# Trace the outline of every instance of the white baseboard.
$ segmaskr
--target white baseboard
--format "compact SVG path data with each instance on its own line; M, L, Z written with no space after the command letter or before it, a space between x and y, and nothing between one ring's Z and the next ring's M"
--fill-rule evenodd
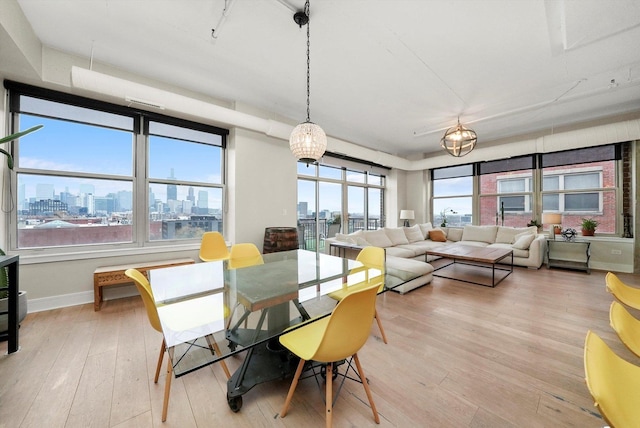
M90 303L94 303L94 291L87 291L62 295L35 299L27 299L28 313L31 313L79 305ZM103 300L110 300L138 295L137 289L132 285L127 285L123 286L114 286L104 290Z

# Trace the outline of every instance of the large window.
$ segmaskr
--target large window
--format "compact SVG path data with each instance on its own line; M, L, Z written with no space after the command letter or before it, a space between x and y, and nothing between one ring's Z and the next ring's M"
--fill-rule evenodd
M333 165L307 165L301 162L298 165L298 232L303 235L302 243L307 250L324 250L324 238L334 236L336 232L349 233L363 229L376 229L384 226L384 197L385 175L378 171L359 169L350 162L350 167L341 167Z
M592 218L599 222L598 233L621 233L618 196L621 191L621 180L618 165L621 158L621 144L607 145L566 151L524 156L436 169L432 170L433 189L432 200L432 218L435 224L440 224L445 216L448 226L461 226L467 223L486 225L494 224L521 227L533 220L541 221L542 212L553 212L562 214L562 227L580 230L581 218Z
M153 241L184 239L199 239L205 230L222 230L223 153L227 131L214 127L136 111L122 107L8 82L13 129L17 132L42 123L43 128L20 139L13 149L15 160L15 207L11 207L11 245L13 249L23 249L108 244L142 246Z
M432 217L434 225L449 226L461 226L472 223L473 219L473 164L435 169L430 172L433 180Z

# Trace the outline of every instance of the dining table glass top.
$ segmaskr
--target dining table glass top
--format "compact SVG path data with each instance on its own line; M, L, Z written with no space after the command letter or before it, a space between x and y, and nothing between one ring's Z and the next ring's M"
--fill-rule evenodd
M345 286L373 280L382 282L382 271L365 267L360 262L305 250L292 250L261 255L263 263L237 269L229 269L226 261L207 262L149 270L149 279L167 347L177 377L264 342L276 340L285 330L310 318L319 318L330 314L337 302L326 295ZM384 274L384 286L380 291L386 291L418 276L409 272L394 270L393 274ZM219 352L211 352L216 346Z

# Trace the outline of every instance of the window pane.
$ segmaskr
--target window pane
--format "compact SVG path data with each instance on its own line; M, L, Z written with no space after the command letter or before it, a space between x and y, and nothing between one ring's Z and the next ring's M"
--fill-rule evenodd
M498 197L492 196L482 196L480 199L480 225L501 225L513 227L525 227L529 221L533 219L532 207L532 195L511 195Z
M384 177L376 174L369 173L368 176L368 183L372 185L384 186Z
M221 170L222 148L218 146L191 142L156 136L149 136L149 179L165 179L216 184L222 184Z
M347 181L352 182L361 183L365 183L366 174L363 172L355 171L351 170L347 170L346 172L347 176Z
M525 179L510 179L508 180L498 180L499 193L508 193L521 192L525 191Z
M328 178L340 180L342 179L342 169L340 168L331 167L320 165L319 168L319 176L323 178Z
M434 211L432 215L434 226L442 225L443 217L447 220L446 226L463 226L466 224L472 224L472 197L460 197L458 198L433 199Z
M132 176L133 136L132 132L112 129L74 122L24 115L20 115L20 131L41 124L45 126L38 131L19 139L19 148L18 167L22 168L115 175Z
M203 233L209 231L223 232L222 197L222 188L197 187L184 185L151 183L149 190L149 240L176 239L193 239L200 238Z
M316 177L317 166L313 164L307 164L303 162L298 162L297 165L297 173L300 175L312 176Z
M565 211L599 211L599 193L582 193L580 194L565 194Z
M560 196L557 194L542 194L543 208L543 212L550 211L556 212L560 210L560 204L559 206Z
M301 229L304 237L305 246L304 248L308 250L315 250L316 246L316 222L315 217L316 209L315 205L316 201L316 181L302 180L298 179L298 194L297 199L298 203L297 207L298 219L298 225Z
M473 177L467 176L469 177L462 177L433 180L433 191L434 197L464 195L469 195L473 194Z
M564 189L570 190L583 189L600 188L600 173L589 173L587 174L576 174L566 175L564 178Z
M82 245L91 244L132 242L132 229L133 225L132 206L133 201L132 182L128 181L57 177L42 175L18 174L17 190L18 248L49 247L67 245Z
M368 217L369 229L377 229L384 226L383 219L383 211L382 190L375 188L368 188Z
M544 176L543 181L543 190L559 190L559 176L555 175L551 176Z
M357 230L365 230L369 227L365 224L364 211L364 188L362 187L348 186L348 233L351 233Z
M318 227L321 238L334 237L336 233L340 232L340 228L334 229L340 226L341 222L342 202L342 186L340 183L318 182L319 192L319 204ZM324 250L325 241L322 238L319 244L320 250ZM331 235L329 232L329 225L336 224L331 230Z

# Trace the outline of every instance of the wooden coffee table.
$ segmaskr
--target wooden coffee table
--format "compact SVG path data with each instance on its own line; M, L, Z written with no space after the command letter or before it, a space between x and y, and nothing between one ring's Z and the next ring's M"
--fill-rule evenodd
M453 260L449 263L435 268L432 275L485 286L494 287L513 272L513 251L509 249L478 247L461 245L457 244L453 245L447 244L425 252L425 262L428 256L438 256ZM462 265L471 266L483 269L491 268L491 283L489 284L473 280L479 276L483 276L487 277L489 275L479 275L480 271L473 269L461 269L459 273L456 265ZM511 262L508 268L496 267L496 264L511 255ZM456 277L452 276L447 276L437 272L445 269L452 270L460 275ZM507 273L496 278L496 271Z

